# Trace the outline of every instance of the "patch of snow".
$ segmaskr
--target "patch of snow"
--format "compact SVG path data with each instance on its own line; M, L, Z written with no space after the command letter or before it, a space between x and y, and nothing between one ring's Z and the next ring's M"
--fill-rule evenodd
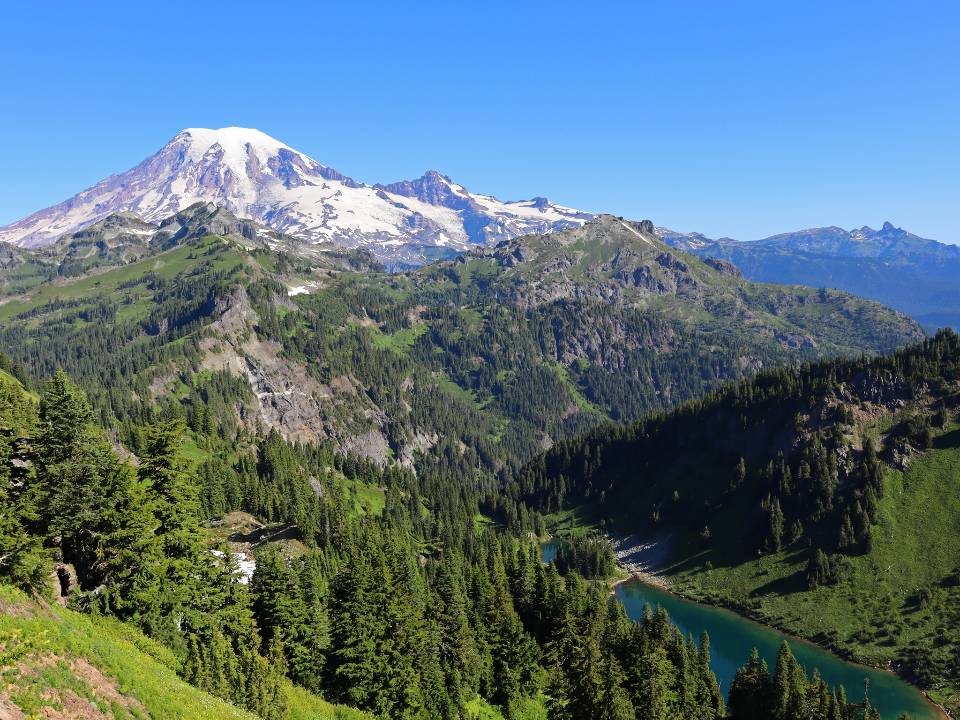
M241 552L231 552L232 558L237 563L238 571L237 581L241 584L248 584L254 573L256 566L256 561L245 553ZM210 550L213 555L222 560L225 556L223 552L216 550Z

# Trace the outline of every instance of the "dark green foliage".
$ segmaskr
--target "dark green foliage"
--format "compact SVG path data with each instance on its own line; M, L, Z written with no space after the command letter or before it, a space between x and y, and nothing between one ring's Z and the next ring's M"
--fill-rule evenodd
M775 671L771 678L766 662L760 659L756 649L746 665L738 669L730 691L729 706L731 720L868 720L880 717L867 700L860 704L847 703L843 687L833 691L822 681L815 670L811 678L793 655L788 644L784 642L779 651Z
M32 453L28 439L37 422L35 404L29 400L18 385L0 378L0 579L22 588L36 588L43 591L47 569L43 560L41 538L28 530L38 520L38 506L30 463Z
M823 361L793 369L776 369L689 403L668 414L656 415L635 424L603 427L576 441L561 443L526 468L516 486L522 496L546 511L573 504L585 504L603 518L630 519L634 530L637 518L652 518L699 533L713 515L729 510L745 514L744 552L774 552L803 538L828 554L838 551L848 554L869 552L883 489L883 466L869 437L859 449L849 441L831 408L839 401L894 405L913 400L924 384L944 384L960 377L960 337L944 330L934 338L885 358ZM920 450L930 445L930 420L926 415L916 415L891 432L887 451L894 454L905 442ZM681 497L674 484L691 475L704 477ZM733 480L710 473L709 467L734 467Z
M37 413L19 388L0 386L11 400L3 414L4 492L24 502L0 524L0 543L17 549L17 563L3 563L5 577L27 583L31 574L19 568L49 569L39 543L45 538L49 553L73 563L81 585L71 602L132 621L175 651L182 676L194 685L271 720L286 717L283 675L312 691L386 717L435 719L464 717L466 703L478 694L510 714L539 692L547 692L550 718L720 720L724 704L709 664L709 638L684 639L663 612L649 613L642 623L631 623L601 583L586 584L580 573L598 577L609 575L613 561L610 544L600 536L574 538L560 563L566 574L541 563L537 544L514 534L475 529L472 522L480 503L475 493L395 469L384 469L316 447L292 445L273 432L257 439L232 467L207 459L196 473L181 451L187 429L180 418L135 429L140 459L136 470L118 459L93 421L85 396L60 373L47 386ZM241 584L236 559L228 544L207 546L200 528L201 509L232 508L256 508L295 529L306 550L295 555L272 546L260 549L251 585ZM350 516L331 473L386 488L386 506L381 517ZM194 422L193 437L213 448L221 430L209 422ZM535 524L522 507L516 522Z
M554 561L561 574L566 574L572 570L587 579L600 579L612 576L616 569L616 560L611 542L604 536L597 534L575 535L560 544Z
M368 551L357 548L332 581L330 601L331 639L327 668L330 698L389 717L424 717L429 696L425 693L436 679L427 675L434 667L416 662L428 656L430 646L423 620L422 590L417 573L408 566L410 560L392 551L390 538L373 538L387 543L386 553L375 541L367 544Z
M183 660L183 677L204 689L270 719L286 717L280 682L285 669L260 654L260 638L245 589L237 583L236 568L217 562L204 546L197 516L197 482L178 450L185 429L176 421L147 428L138 470L120 461L95 423L87 399L65 374L58 372L45 388L37 411L21 390L0 381L0 395L6 399L0 419L0 491L7 500L0 511L0 549L6 549L0 571L8 580L44 592L53 560L65 563L74 570L79 586L70 599L74 604L131 620L175 650ZM47 546L46 559L41 552L41 542Z

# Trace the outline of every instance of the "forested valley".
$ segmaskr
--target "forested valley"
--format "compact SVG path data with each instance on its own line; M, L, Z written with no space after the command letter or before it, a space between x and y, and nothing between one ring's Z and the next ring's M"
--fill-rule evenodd
M960 567L957 444L957 409L960 402L960 336L944 329L930 339L883 357L818 361L795 368L774 369L635 423L602 427L581 438L559 444L526 466L514 488L518 496L545 514L575 506L611 532L639 532L665 539L673 549L668 572L678 581L673 587L691 597L734 607L746 614L811 638L862 662L895 664L905 676L934 691L946 706L957 707L960 682Z
M495 511L474 490L463 497L426 498L414 474L338 457L327 448L289 444L274 433L248 438L218 431L204 440L250 443L251 452L219 474L205 464L195 468L182 453L186 417L160 414L145 429L136 464L119 458L84 395L64 373L37 385L39 402L13 380L3 380L0 554L3 580L49 600L75 583L68 602L75 610L124 620L173 651L180 676L197 687L266 718L287 718L285 679L327 699L383 717L468 718L468 706L481 698L510 717L590 718L722 718L728 712L709 664L709 639L683 638L662 611L652 612L640 624L630 622L603 582L586 582L576 572L542 564L533 524L517 533L477 525L479 511ZM734 718L801 717L791 707L816 707L821 718L875 717L801 671L786 648L772 675L754 659L747 664L729 699ZM204 520L240 508L298 527L298 549L278 544L262 548L249 584L244 583L229 546L210 542ZM345 507L336 477L385 486L385 504L380 516L352 515Z
M869 702L854 704L783 652L773 669L750 657L726 696L710 668L709 638L687 638L656 608L634 623L609 593L614 563L605 539L576 540L557 563L543 564L540 549L556 509L595 505L601 530L618 530L625 518L608 510L614 500L656 523L681 522L665 504L645 503L630 479L598 479L621 448L658 426L749 388L790 386L796 371L770 371L736 386L762 367L846 353L886 351L922 335L914 323L877 305L838 293L748 284L731 269L667 250L647 225L605 217L579 231L523 239L410 273L387 275L350 253L307 257L251 240L252 231L210 235L210 208L194 208L148 245L118 249L103 240L99 261L25 253L5 264L0 329L0 568L9 612L0 628L0 652L19 703L42 708L33 659L79 652L56 643L76 612L136 646L189 686L265 719L306 717L627 719L746 718L857 720L878 717ZM837 535L810 572L818 584L831 584L838 553L868 546L872 495L880 503L879 450L858 455L855 483L832 483L831 440L817 435L795 456L734 458L724 479L739 493L766 481L763 510L769 523L743 541L771 551L789 542L798 523L804 536ZM674 507L700 524L700 498L685 491ZM164 718L201 716L158 701L147 712ZM637 470L668 452L662 443L632 458ZM30 613L44 617L44 645L30 636ZM903 432L907 445L925 432L923 419ZM855 361L832 360L809 368L844 368ZM64 680L60 700L79 689ZM652 415L686 402L675 415Z

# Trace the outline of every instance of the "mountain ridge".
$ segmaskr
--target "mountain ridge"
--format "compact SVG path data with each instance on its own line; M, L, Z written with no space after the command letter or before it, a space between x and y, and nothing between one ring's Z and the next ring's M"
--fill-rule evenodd
M920 237L886 220L878 230L866 225L848 230L835 225L805 228L776 234L755 240L738 240L730 237L712 238L698 232L682 233L663 227L656 228L666 242L682 249L698 249L708 246L727 246L733 244L746 247L763 247L798 250L846 256L889 257L901 253L926 251L932 255L943 257L960 257L960 246Z
M888 221L878 231L866 226L851 230L830 226L785 233L754 241L738 241L727 238L711 239L699 233L680 233L664 228L657 229L668 244L701 257L712 257L734 263L750 280L813 287L832 287L880 302L910 315L931 331L943 326L960 327L960 293L955 280L960 272L960 247L920 237L895 226Z
M649 221L635 223L604 214L581 227L547 235L526 235L405 273L383 273L365 251L299 243L202 202L162 222L154 234L101 255L97 239L77 239L37 251L18 249L20 262L0 271L0 344L18 359L62 366L86 381L122 355L93 361L97 351L82 339L93 330L113 347L150 358L136 370L124 369L129 389L111 388L113 396L160 397L197 371L227 371L252 389L246 422L256 418L294 439L333 439L372 459L411 458L457 424L430 417L455 399L473 427L463 429L465 441L494 463L517 458L603 419L634 418L776 363L836 354L884 351L922 335L915 323L880 306L840 293L764 286L747 282L728 264L703 261L662 244ZM401 432L411 407L431 418ZM189 335L186 348L175 342Z

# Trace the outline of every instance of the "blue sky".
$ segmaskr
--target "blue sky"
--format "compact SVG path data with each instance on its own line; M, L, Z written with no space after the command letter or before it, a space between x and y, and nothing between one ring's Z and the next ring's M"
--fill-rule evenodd
M941 241L960 242L960 2L762 2L488 3L178 3L6 3L0 11L0 224L9 223L139 162L184 127L254 126L359 180L384 183L438 168L471 189L512 199L541 195L586 210L607 211L676 228L747 239L814 225L878 226L885 220Z

